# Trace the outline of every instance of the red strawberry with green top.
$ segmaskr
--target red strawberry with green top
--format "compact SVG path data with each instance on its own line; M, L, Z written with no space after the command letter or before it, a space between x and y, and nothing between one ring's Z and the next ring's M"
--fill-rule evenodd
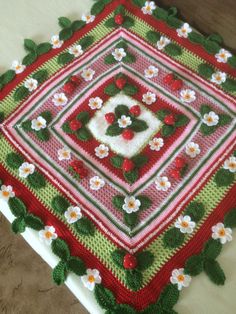
M173 73L169 73L171 74L167 74L164 78L163 80L165 84L166 84L170 85L175 79L175 77Z
M171 115L167 115L164 119L164 123L168 125L174 125L175 123L175 118L173 114L169 114Z
M134 132L130 129L125 129L122 133L122 137L127 140L132 140L134 136Z
M183 81L179 79L178 80L174 80L174 82L172 82L171 87L171 88L173 91L177 91L181 89L183 86Z
M75 85L71 82L70 81L66 83L65 84L63 87L64 94L65 93L69 95L73 93L75 89Z
M81 168L83 168L83 166L84 166L82 161L78 160L75 160L71 162L70 165L75 171L76 171Z
M83 168L78 168L76 171L77 174L79 174L81 180L82 179L84 178L87 177L88 173L88 170L86 168L82 167Z
M129 111L130 111L131 114L135 116L139 116L141 114L141 110L140 106L136 105L135 105L131 107Z
M116 17L114 19L116 24L118 25L122 25L124 21L124 18L122 14L118 14L114 16Z
M180 157L176 157L175 160L175 165L177 169L182 169L186 164L186 160L185 159Z
M170 173L170 174L173 178L177 180L181 179L181 173L179 169L172 169Z
M134 269L136 268L138 263L137 264L137 260L135 256L131 254L127 253L124 257L123 264L124 268L127 269Z
M115 121L115 114L112 112L108 112L110 113L105 114L105 118L106 120L109 124L113 124Z
M128 172L132 171L135 167L135 165L133 161L129 159L125 158L122 165L122 168L124 172Z
M75 119L75 120L70 121L69 126L72 131L76 131L80 129L82 126L82 125L81 121Z
M124 77L120 77L116 79L115 83L117 87L121 90L123 89L127 82L127 79Z
M74 75L75 76L71 76L70 81L71 82L75 85L78 86L79 85L81 81L80 81L79 77Z

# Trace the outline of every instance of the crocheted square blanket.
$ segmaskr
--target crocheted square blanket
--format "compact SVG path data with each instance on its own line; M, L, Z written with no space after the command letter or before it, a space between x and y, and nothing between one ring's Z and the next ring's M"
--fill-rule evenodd
M190 26L179 19L175 8L163 9L153 1L97 0L92 7L91 13L83 15L81 20L72 21L65 17L59 18L60 32L51 38L51 42L38 44L27 38L24 43L27 54L22 61L13 61L12 68L0 76L0 111L1 123L0 146L0 198L8 202L9 208L15 218L11 225L14 233L24 233L27 228L33 229L44 245L50 247L58 262L52 273L53 280L59 286L73 273L82 290L89 289L89 298L96 299L100 309L97 313L122 314L176 313L173 308L182 289L188 287L193 277L204 271L215 284L224 285L225 275L217 260L224 244L232 240L232 228L236 226L235 191L236 153L235 149L236 57L221 46L222 40L219 35L214 34L206 38Z

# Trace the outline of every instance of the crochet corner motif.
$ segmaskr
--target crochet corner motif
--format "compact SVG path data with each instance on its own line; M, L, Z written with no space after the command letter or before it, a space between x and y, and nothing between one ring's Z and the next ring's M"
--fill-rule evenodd
M40 239L60 259L53 271L53 281L59 285L64 283L69 273L75 273L83 286L93 292L98 303L107 314L155 314L176 313L173 307L177 302L181 290L189 286L193 277L204 271L211 281L218 285L224 285L225 275L217 260L224 244L232 240L232 228L236 227L235 189L236 156L234 131L236 83L236 57L222 47L222 38L215 34L205 37L179 19L175 8L163 9L153 1L96 0L89 14L84 14L80 20L72 21L65 17L59 18L60 33L52 36L50 42L38 44L27 38L24 43L27 54L22 61L13 61L11 69L0 76L0 199L6 200L15 219L12 224L13 233L22 233L28 228L36 230Z

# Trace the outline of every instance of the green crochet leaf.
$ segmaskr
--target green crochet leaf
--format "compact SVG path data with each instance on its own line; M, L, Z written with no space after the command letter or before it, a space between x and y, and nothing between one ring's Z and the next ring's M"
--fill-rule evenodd
M29 91L25 86L21 86L16 89L14 94L13 95L14 101L20 101L27 97L29 95Z
M210 54L217 54L219 51L221 47L220 46L217 42L210 40L205 40L203 44L204 47L206 51Z
M65 17L60 17L58 18L59 26L62 28L67 28L71 26L71 20L69 18Z
M197 223L201 220L204 214L205 210L203 203L192 201L187 207L185 211L185 215L186 215L190 216L193 221Z
M24 219L24 217L20 217L16 218L12 223L12 227L11 225L12 231L16 234L22 233L24 232L26 227Z
M35 52L37 48L37 46L35 42L33 40L29 39L25 39L24 42L24 46L25 50L31 52Z
M230 92L235 92L236 90L236 80L230 79L228 78L225 82L220 85L226 90Z
M164 121L165 117L169 114L170 114L170 111L166 109L163 109L159 110L156 114L157 118L162 121Z
M150 267L153 264L154 260L154 255L149 251L143 251L141 252L136 254L136 256L138 264L137 269L140 271L144 271Z
M130 16L125 16L124 22L123 22L122 26L127 29L128 29L134 26L135 23L133 18L129 17Z
M106 27L111 28L116 27L116 22L115 24L114 18L110 18L106 20L104 24L105 26Z
M98 2L94 3L91 9L91 14L96 16L97 15L99 14L104 10L105 6L104 2L102 0L100 1L96 1Z
M38 56L42 55L48 52L52 49L52 45L49 43L45 43L47 42L43 43L42 43L38 45L36 51Z
M65 212L71 205L68 200L63 197L59 195L55 196L52 200L51 205L53 209L57 212L61 214Z
M161 305L162 310L167 311L165 312L161 312L164 313L169 313L169 311L171 311L173 307L178 301L180 293L177 287L177 285L168 284L163 290L158 301Z
M234 68L236 68L236 55L233 56L228 59L228 64Z
M36 52L31 52L25 56L22 61L22 64L26 66L28 66L35 62L36 61L38 56Z
M87 217L83 217L77 221L75 225L77 231L81 234L87 236L93 236L95 232L95 229L93 224Z
M114 57L114 56L110 54L108 55L104 58L105 65L106 64L113 64L117 62Z
M137 181L139 174L138 175L138 171L139 170L135 169L129 172L123 172L123 174L125 178L128 183L132 184Z
M144 211L145 210L149 208L152 204L152 202L149 197L148 197L144 195L138 195L140 196L136 197L141 203L140 210Z
M231 208L230 212L225 215L224 222L225 227L232 228L236 228L236 208L232 209Z
M52 120L52 113L49 111L45 111L41 113L40 116L44 118L47 122L48 125Z
M21 166L24 161L24 159L20 154L16 153L12 153L14 152L7 154L6 158L6 162L8 166L12 169L17 169Z
M126 281L127 285L130 289L134 291L138 291L142 286L143 277L141 272L140 272L136 270L127 270L126 273Z
M13 198L9 198L8 203L10 209L12 213L15 217L19 217L23 216L27 213L27 209L25 205L22 200L17 197L11 197Z
M171 43L167 45L164 49L165 52L169 55L174 57L176 56L180 56L182 53L182 48L176 44L172 43Z
M146 34L146 38L152 43L156 45L158 41L159 41L161 36L160 35L160 34L154 31L148 31Z
M77 115L76 119L82 122L83 124L84 125L88 123L90 119L90 117L89 112L85 111L82 112L81 112Z
M209 126L203 123L200 128L201 133L205 136L207 136L213 134L216 130L217 126Z
M137 168L140 168L144 166L148 161L148 157L144 155L139 154L139 155L134 156L132 159L132 160Z
M120 128L118 123L117 122L109 126L108 127L106 131L106 135L111 136L117 136L121 134L122 134L123 130L124 129Z
M182 114L180 114L176 116L175 128L176 127L181 127L187 125L189 122L190 121L188 117Z
M196 44L203 44L204 40L204 36L199 33L193 31L188 35L188 39L192 42Z
M204 261L203 255L192 255L186 262L184 268L185 273L191 275L191 276L195 276L199 274L203 271L203 267Z
M165 233L163 239L163 243L164 247L169 248L176 248L183 244L184 240L184 234L179 231L179 229L175 228L171 228Z
M127 304L117 304L116 307L111 310L106 311L105 314L122 314L120 313L125 314L137 314L136 310L132 308L132 307Z
M4 112L0 112L0 124L3 123L5 116Z
M147 128L148 130L148 126L147 123L143 120L135 119L137 120L133 121L130 127L130 129L131 129L135 132L142 132L146 130Z
M228 170L221 168L216 174L214 178L214 180L218 187L227 186L228 186L234 182L234 173L232 173Z
M231 123L232 119L229 115L225 114L219 114L219 119L218 126L224 126Z
M84 27L86 24L87 23L81 20L75 20L77 21L73 21L71 25L71 28L73 32L77 31Z
M42 230L44 228L44 224L42 220L38 217L32 214L29 214L25 216L25 223L27 227L31 227L30 228L35 230L38 231Z
M126 225L130 227L130 229L132 229L137 225L138 221L138 214L139 213L135 212L129 214L125 212L124 215L124 220L126 224Z
M115 114L117 118L119 118L123 115L128 115L129 113L129 108L127 106L123 105L118 105L115 109Z
M206 105L202 105L200 109L200 112L202 117L206 114L208 114L211 110L212 112L212 108L210 106Z
M48 129L46 128L44 129L40 129L40 130L35 132L35 133L37 137L40 141L45 142L49 141L50 137L50 133Z
M91 133L90 132L87 128L84 127L82 128L77 131L76 130L76 135L79 140L83 141L87 141L91 139L92 137Z
M9 70L5 72L2 77L2 84L6 85L7 84L12 81L15 77L16 75L14 70Z
M123 213L123 208L122 208L124 204L124 201L125 197L120 195L117 195L113 197L112 200L113 206L117 209L122 211Z
M122 60L122 62L127 63L134 63L136 61L136 57L133 55L127 52L126 55Z
M210 239L205 243L204 247L203 252L204 257L207 259L213 260L217 258L221 252L223 247L219 240Z
M85 50L90 46L92 45L94 41L94 37L92 36L86 36L79 41L79 45L81 45L82 49Z
M27 120L21 123L21 128L26 132L33 132L33 130L31 126L32 124L31 120Z
M86 274L86 267L84 263L80 258L72 256L72 258L71 256L67 262L67 267L68 271L70 271L74 273L78 276L82 276Z
M165 9L158 7L159 8L153 11L153 16L158 19L161 20L166 21L168 17L168 13Z
M163 125L161 131L162 136L165 137L172 136L170 135L174 134L175 130L175 127L171 125Z
M121 169L124 159L122 156L116 155L118 156L115 156L110 159L111 163L114 167L119 169L120 167Z
M62 129L65 133L69 134L73 134L75 132L71 130L69 124L69 122L65 122L62 126Z
M98 303L102 308L107 310L111 309L112 310L116 305L116 301L114 296L112 292L104 287L105 286L100 285L96 285L95 287L94 294L95 292L95 297Z
M53 281L58 285L59 285L63 284L66 279L67 273L67 266L65 262L64 261L60 261L57 265L53 270L52 277L53 277Z
M66 52L67 53L60 54L57 59L57 62L60 64L64 65L70 62L74 59L74 55L71 54Z
M138 6L139 7L143 7L144 6L146 1L144 0L132 0L133 4Z
M138 90L139 89L135 86L130 84L126 84L123 89L123 92L127 95L132 96L136 94L137 94Z
M46 185L46 181L43 175L40 173L36 171L32 174L30 174L27 178L27 180L30 186L35 189L40 189L45 187Z
M207 64L203 63L204 64L200 64L198 68L198 70L199 74L206 78L210 79L212 76L212 75L215 71L213 67Z
M120 89L113 83L105 87L104 92L106 94L110 96L114 96L120 92Z
M64 261L67 261L69 259L70 255L70 250L67 243L62 239L60 238L58 238L53 241L52 242L51 247L54 254Z
M124 258L126 254L126 251L119 249L116 250L111 253L111 255L112 259L115 264L119 267L123 269L124 269L123 264Z
M207 275L211 281L217 285L224 285L226 278L224 273L221 267L217 261L215 260L206 260L204 264L204 270Z

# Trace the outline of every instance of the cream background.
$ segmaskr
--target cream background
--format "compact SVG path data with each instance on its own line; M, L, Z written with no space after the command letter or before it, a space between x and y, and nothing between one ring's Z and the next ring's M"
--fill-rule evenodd
M82 12L87 12L93 0L80 1L82 0L42 0L38 1L34 0L0 0L0 73L10 67L12 60L17 59L21 59L25 54L22 43L24 38L32 38L38 43L49 40L51 35L56 34L59 30L59 26L57 26L57 18L60 16L66 16L72 19L78 19ZM225 245L223 252L218 259L225 272L227 279L226 283L224 287L218 287L211 283L203 273L193 279L190 287L181 292L181 297L179 302L175 309L181 314L232 314L236 313L236 300L235 296L236 286L236 240L233 243ZM236 233L234 230L234 238L236 239ZM41 313L39 308L37 313ZM82 311L78 314L86 313ZM92 311L91 314L97 313ZM10 302L14 302L13 298ZM13 314L19 314L14 312Z

